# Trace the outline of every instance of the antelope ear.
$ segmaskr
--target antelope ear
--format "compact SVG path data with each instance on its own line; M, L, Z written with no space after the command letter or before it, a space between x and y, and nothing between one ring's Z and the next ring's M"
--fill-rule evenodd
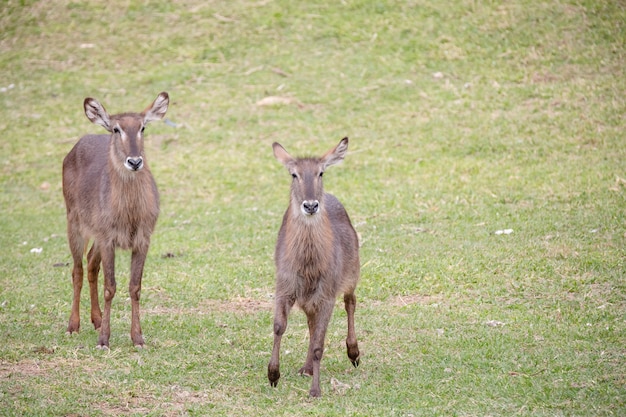
M84 109L86 117L93 123L103 126L107 131L111 132L110 121L109 115L103 106L96 100L88 97L84 101Z
M292 156L285 150L283 146L276 142L274 142L272 146L274 155L276 159L282 163L283 165L289 169L292 164L294 160Z
M150 106L147 107L142 113L144 120L144 125L152 121L159 120L163 118L168 109L169 103L169 96L167 92L161 92Z
M342 161L345 157L347 153L348 147L348 137L344 137L335 147L322 156L321 161L325 170L328 167L336 164Z

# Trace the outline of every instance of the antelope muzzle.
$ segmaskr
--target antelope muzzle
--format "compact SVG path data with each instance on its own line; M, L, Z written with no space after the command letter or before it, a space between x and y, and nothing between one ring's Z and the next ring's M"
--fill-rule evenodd
M124 164L127 169L131 171L138 171L142 169L144 165L143 160L144 159L141 156L137 157L127 157Z

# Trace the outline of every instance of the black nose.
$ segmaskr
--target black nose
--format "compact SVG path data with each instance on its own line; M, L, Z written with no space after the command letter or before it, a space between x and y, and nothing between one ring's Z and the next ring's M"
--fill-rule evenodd
M142 168L143 164L143 158L141 157L133 158L129 157L126 161L127 167L131 170L136 171Z
M319 203L316 199L315 201L307 201L303 202L303 207L304 211L308 214L313 214L317 212L319 208Z

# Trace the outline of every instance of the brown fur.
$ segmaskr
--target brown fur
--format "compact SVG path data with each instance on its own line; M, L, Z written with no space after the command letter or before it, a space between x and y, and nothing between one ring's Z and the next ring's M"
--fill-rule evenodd
M67 332L71 334L80 330L79 304L83 280L83 256L90 239L94 242L87 255L87 264L91 303L91 320L95 328L100 330L97 347L108 347L110 335L110 314L111 302L116 292L115 269L115 248L132 250L129 290L132 310L131 337L134 344L143 348L144 343L139 320L139 302L143 269L150 242L159 212L159 197L156 185L145 159L143 147L143 129L148 122L162 118L167 110L169 99L167 93L161 93L154 102L141 113L126 113L110 116L101 104L90 98L84 100L85 115L94 123L102 125L111 135L87 135L80 139L63 161L63 191L66 204L68 227L68 240L74 263L72 275L73 287L73 302ZM104 316L100 308L97 284L101 264L104 277Z
M275 250L276 282L274 329L274 344L268 368L268 378L272 386L276 386L280 377L279 366L280 343L287 326L287 318L293 305L297 303L307 316L310 338L306 362L299 372L313 377L309 394L315 398L321 395L319 376L320 362L322 357L326 330L331 317L337 295L343 292L346 311L348 315L348 335L346 341L348 355L355 367L359 364L359 352L354 327L354 315L356 300L354 293L359 277L359 260L357 235L343 206L335 197L323 191L322 175L326 168L342 160L347 152L348 139L344 138L338 145L320 158L308 158L294 159L277 142L273 145L275 157L285 165L293 177L290 203L284 215Z

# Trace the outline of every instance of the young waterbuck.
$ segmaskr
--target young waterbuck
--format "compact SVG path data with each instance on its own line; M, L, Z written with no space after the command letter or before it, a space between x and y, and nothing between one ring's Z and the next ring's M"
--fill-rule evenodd
M116 292L115 267L115 248L132 250L129 290L132 310L131 337L135 346L144 347L144 341L140 325L139 303L142 275L150 240L159 212L159 196L155 182L145 160L143 131L147 123L163 118L169 105L169 95L163 91L142 113L124 113L110 116L103 106L93 98L85 98L84 111L90 121L104 127L111 134L83 136L63 160L63 190L67 212L68 240L73 259L73 296L72 309L67 330L69 334L80 331L79 305L83 279L83 257L90 239L94 241L87 255L87 267L91 301L91 320L96 330L100 329L97 347L109 347L111 302ZM104 316L100 310L97 283L101 263L104 276Z
M276 386L280 377L279 364L280 343L287 326L287 318L292 307L296 302L307 316L310 339L306 361L298 373L313 376L309 394L313 397L320 397L320 362L323 355L325 336L337 295L343 292L348 321L348 332L346 342L348 356L356 368L359 363L359 352L354 325L356 298L354 293L360 273L358 238L346 211L338 199L323 191L322 176L326 169L344 159L348 148L348 137L320 158L294 158L278 143L273 144L274 155L288 170L292 176L290 203L284 215L275 250L276 282L273 349L268 368L268 377L271 386Z

